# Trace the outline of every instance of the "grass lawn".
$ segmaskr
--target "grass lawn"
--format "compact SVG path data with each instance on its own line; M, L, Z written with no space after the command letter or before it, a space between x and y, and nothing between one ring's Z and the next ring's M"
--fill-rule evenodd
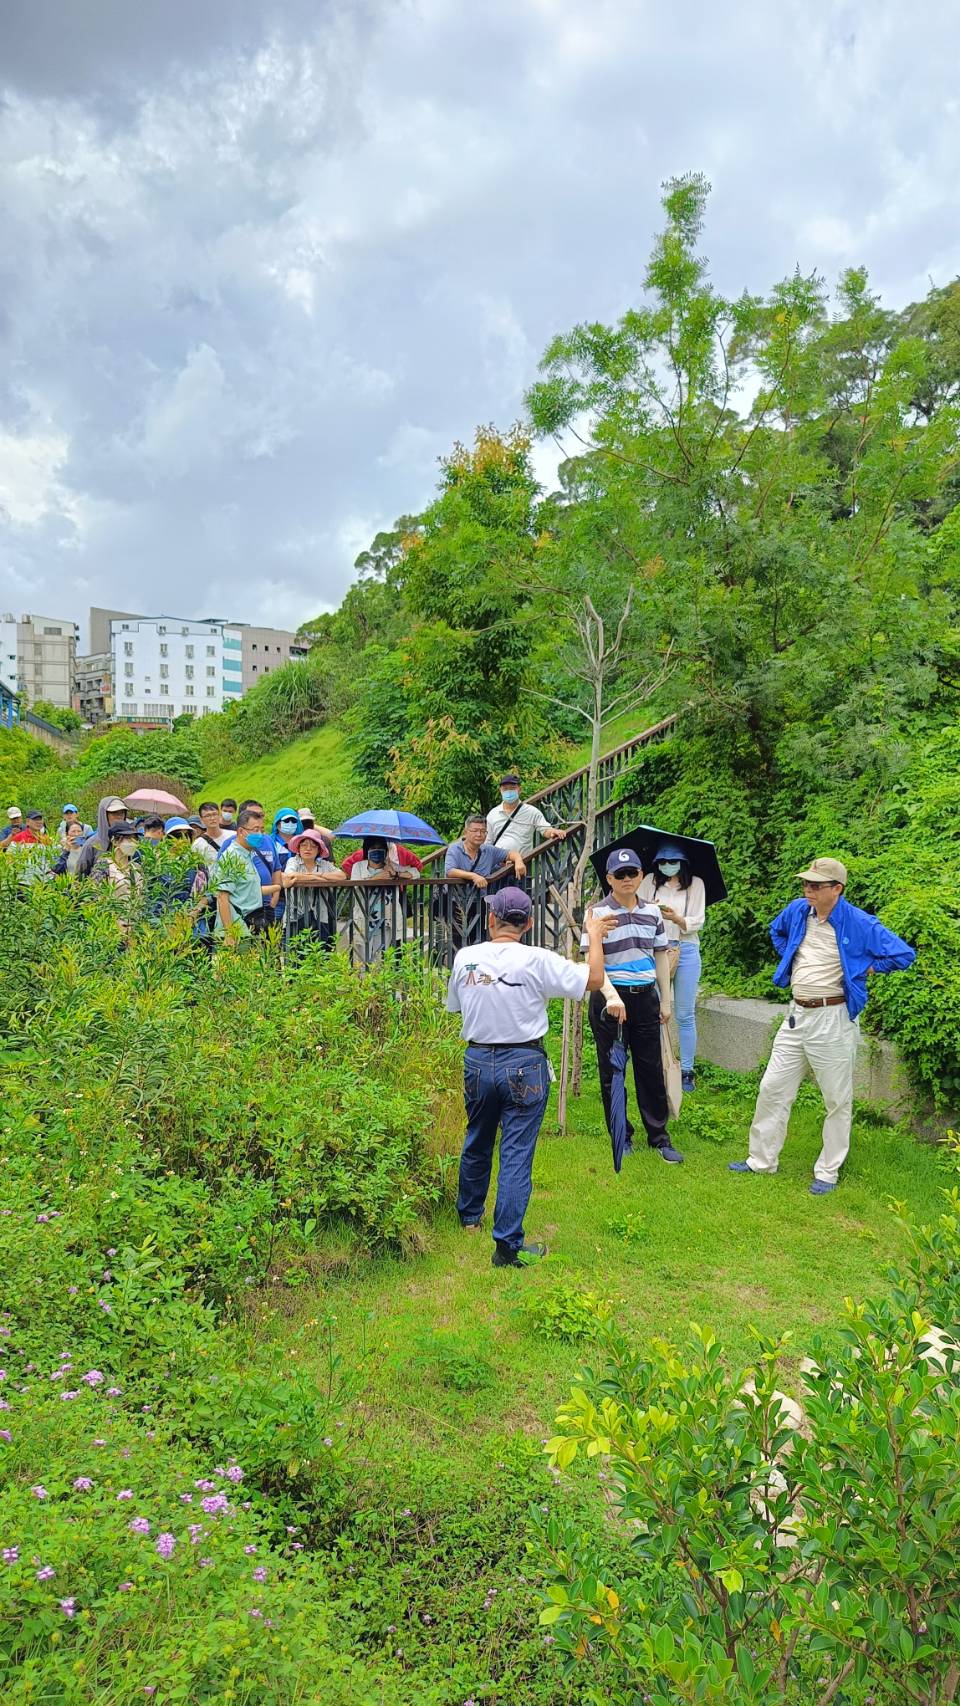
M219 801L226 797L261 799L268 807L311 805L323 822L327 815L323 802L328 800L337 812L353 786L351 768L341 731L336 724L327 724L257 760L243 765L205 782L197 797L210 797ZM340 815L353 808L352 795Z
M887 1204L897 1198L922 1219L934 1216L945 1180L935 1150L867 1117L857 1118L845 1180L834 1195L815 1199L807 1191L819 1142L821 1107L814 1086L803 1087L777 1177L743 1177L728 1173L727 1161L744 1156L756 1084L724 1073L689 1099L673 1129L686 1164L671 1168L643 1146L614 1175L592 1059L583 1097L574 1105L570 1133L560 1137L552 1101L537 1152L528 1235L546 1237L551 1253L543 1264L519 1272L492 1270L490 1231L466 1235L449 1208L435 1224L428 1253L408 1261L382 1259L348 1266L324 1285L323 1306L335 1312L340 1346L349 1359L364 1340L381 1348L372 1360L372 1393L382 1447L396 1450L396 1474L425 1447L437 1461L469 1466L485 1439L518 1431L544 1437L586 1349L551 1336L544 1316L559 1285L601 1294L615 1303L616 1319L643 1341L658 1334L681 1339L690 1320L712 1325L733 1361L751 1358L751 1322L768 1333L794 1332L798 1360L811 1333L841 1320L844 1297L880 1290L887 1264L905 1249L905 1238ZM299 1329L318 1314L318 1296L302 1293L289 1328ZM297 1331L298 1355L309 1357L310 1334Z

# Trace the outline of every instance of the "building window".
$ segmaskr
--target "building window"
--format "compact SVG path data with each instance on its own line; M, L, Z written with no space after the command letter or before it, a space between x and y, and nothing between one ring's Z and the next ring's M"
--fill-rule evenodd
M216 656L216 647L212 645L206 645L206 654L208 657L212 657Z
M160 674L161 678L169 678L169 665L166 663L161 663L160 668Z
M165 625L159 625L157 631L159 635L166 635L167 630Z
M134 675L134 665L131 661L124 665L125 677L131 677Z
M258 651L258 646L256 642L252 643L252 651Z
M207 676L211 677L216 675L216 670L215 666L207 666L206 671Z
M159 690L161 697L169 695L169 686L165 683L161 682Z
M124 702L121 707L122 714L127 715L135 715L137 707L135 702Z
M253 674L258 672L258 667L255 663L252 667Z
M127 656L133 656L133 642L124 642L124 654Z
M206 696L209 698L215 697L215 691L216 691L214 686L208 685L206 689Z
M159 653L161 657L168 657L168 645L162 642L159 648Z
M45 626L43 630L44 635L51 636L62 636L62 629L59 627L49 626Z
M188 663L185 667L185 677L189 680L194 677L194 666Z
M181 627L181 635L185 636L190 632L189 627L185 625Z
M192 659L194 656L194 644L188 644L185 648L185 656Z
M195 692L193 684L187 684L185 687L185 697L193 697Z

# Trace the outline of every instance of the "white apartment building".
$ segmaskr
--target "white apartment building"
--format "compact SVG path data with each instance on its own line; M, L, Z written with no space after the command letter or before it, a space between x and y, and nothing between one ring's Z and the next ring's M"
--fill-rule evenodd
M154 618L114 617L110 623L114 713L119 720L144 721L170 720L186 712L197 716L220 709L242 696L242 643L239 630L219 620L193 621L163 616Z

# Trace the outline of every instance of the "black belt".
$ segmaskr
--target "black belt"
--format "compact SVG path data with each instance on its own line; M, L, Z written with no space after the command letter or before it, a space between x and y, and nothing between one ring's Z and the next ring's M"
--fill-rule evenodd
M488 1049L527 1049L545 1053L544 1043L542 1039L495 1042L479 1042L467 1041L467 1048Z

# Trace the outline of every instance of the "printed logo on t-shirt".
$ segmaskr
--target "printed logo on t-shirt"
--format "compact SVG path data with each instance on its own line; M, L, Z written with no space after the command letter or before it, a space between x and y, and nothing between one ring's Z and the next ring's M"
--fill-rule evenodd
M464 980L464 986L492 986L501 983L507 987L523 987L519 981L506 979L502 976L492 976L488 973L478 968L478 964L474 962L465 964L464 969L468 974Z

